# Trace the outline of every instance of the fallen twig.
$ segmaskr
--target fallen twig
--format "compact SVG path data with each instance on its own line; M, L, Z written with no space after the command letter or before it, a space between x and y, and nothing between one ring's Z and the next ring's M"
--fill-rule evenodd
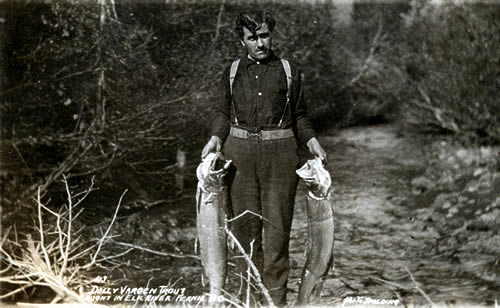
M271 227L275 228L277 232L284 234L278 227L273 224L270 220L266 218L261 215L249 210L245 210L245 211L238 215L232 218L227 220L228 224L229 223L238 219L248 214L250 214L260 218L262 220L268 223Z
M409 283L403 284L394 282L383 279L377 277L371 276L372 279L389 285L396 288L404 290L410 290L414 289L418 291L428 302L431 306L435 306L435 304L431 299L420 287L420 283L418 283L415 279L413 275L408 268L405 265L405 269L408 273L412 281L412 284L407 284Z
M231 239L236 245L238 249L245 259L248 265L252 270L257 284L264 295L269 304L269 307L276 307L273 302L271 297L267 289L264 285L262 281L262 279L258 270L247 253L245 251L233 233L226 227L226 232Z
M413 275L409 269L405 265L405 270L407 271L410 276L411 280L415 283L414 288L421 293L428 302L433 306L435 306L435 304L425 292L420 288L420 284L416 281Z
M158 251L148 248L128 243L115 241L111 241L116 244L134 249L140 250L158 255L163 256L179 258L193 258L198 260L201 258L200 257L196 255L179 253L179 254L167 252Z
M120 198L111 222L110 223L106 231L99 242L98 248L97 249L92 259L92 261L88 266L95 264L97 256L99 253L103 243L107 236L111 228L115 221L123 198L126 193L127 193L128 189L126 189L122 194Z

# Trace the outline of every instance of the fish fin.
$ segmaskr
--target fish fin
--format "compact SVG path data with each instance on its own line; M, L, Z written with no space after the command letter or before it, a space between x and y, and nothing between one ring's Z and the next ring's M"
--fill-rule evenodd
M235 242L231 237L230 240L230 244L231 250L234 250L235 248Z
M200 186L199 184L197 188L196 199L196 209L198 215L200 212L200 205L202 201L202 191Z

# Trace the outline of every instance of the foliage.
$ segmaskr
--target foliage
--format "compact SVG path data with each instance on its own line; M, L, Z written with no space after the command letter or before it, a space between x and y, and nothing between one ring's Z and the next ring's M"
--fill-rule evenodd
M497 8L481 4L456 6L452 5L435 6L428 2L413 1L411 10L403 16L404 27L401 34L394 61L401 79L405 81L404 88L407 98L403 109L403 116L410 124L429 130L440 130L454 133L459 137L472 142L493 143L500 142L498 91L500 90L499 75L500 56L497 51L500 47L500 12Z
M218 94L216 86L225 67L243 53L232 30L234 15L255 5L228 1L190 4L126 1L115 5L113 1L89 2L76 5L68 1L50 3L14 1L6 5L9 13L7 50L8 58L8 89L2 93L3 134L9 158L22 168L22 174L14 176L7 171L8 192L20 185L35 187L40 184L47 189L63 174L83 179L90 174L98 174L97 181L117 194L124 185L131 189L130 197L149 201L169 198L176 192L176 181L186 172L187 189L192 189L196 180L193 173L202 146L209 134L211 107ZM315 125L318 129L399 119L403 126L450 131L473 141L499 142L498 110L494 95L498 92L498 38L500 30L498 11L486 5L435 5L427 1L392 4L362 2L355 5L352 24L346 25L335 20L336 7L329 3L307 3L262 2L262 7L274 13L277 23L274 39L276 53L300 64L305 75L306 95ZM176 164L178 153L188 153L186 170L180 170Z
M330 72L332 76L333 87L330 87L321 104L325 106L325 99L328 103L330 117L325 119L336 123L336 127L344 127L350 125L385 122L393 120L397 117L397 109L402 93L402 89L398 80L394 78L394 67L392 63L393 59L389 53L397 41L393 38L399 33L399 15L407 10L408 6L404 2L392 4L363 2L355 5L355 10L352 23L347 25L341 23L333 25L333 30L329 42L328 50L331 61ZM324 112L324 109L319 108L319 112Z

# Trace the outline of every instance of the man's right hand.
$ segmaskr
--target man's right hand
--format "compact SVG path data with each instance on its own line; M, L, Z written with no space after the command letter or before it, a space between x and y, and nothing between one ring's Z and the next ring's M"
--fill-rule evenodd
M307 142L307 146L311 154L312 154L321 159L322 162L326 164L327 160L327 155L326 153L321 146L317 138L313 137Z
M210 140L208 142L203 149L201 154L201 158L203 159L211 152L218 152L221 150L222 146L222 141L219 137L215 136L212 136Z

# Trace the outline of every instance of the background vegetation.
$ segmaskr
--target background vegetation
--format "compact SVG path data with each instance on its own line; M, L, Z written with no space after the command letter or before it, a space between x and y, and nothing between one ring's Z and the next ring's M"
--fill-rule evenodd
M93 175L101 191L98 197L88 196L88 205L97 216L112 212L111 199L114 204L125 187L130 188L122 206L127 209L146 208L180 199L193 192L195 185L194 167L198 164L200 151L209 136L212 104L217 95L216 85L225 67L235 58L243 54L232 30L234 17L241 11L255 6L234 1L214 1L206 3L164 3L132 1L87 1L76 4L71 1L20 1L1 2L3 47L1 106L1 152L2 226L19 216L36 212L29 198L41 187L44 198L60 201L66 197L57 183L64 174L71 184L87 187ZM429 1L398 1L394 4L363 2L354 4L351 22L339 21L338 7L329 2L314 3L300 2L294 3L257 1L258 5L274 13L277 23L274 39L276 53L300 64L305 74L306 94L315 126L320 132L327 128L388 122L393 122L405 131L452 134L457 141L470 145L499 144L500 138L498 93L500 85L500 6L480 4L433 4Z

